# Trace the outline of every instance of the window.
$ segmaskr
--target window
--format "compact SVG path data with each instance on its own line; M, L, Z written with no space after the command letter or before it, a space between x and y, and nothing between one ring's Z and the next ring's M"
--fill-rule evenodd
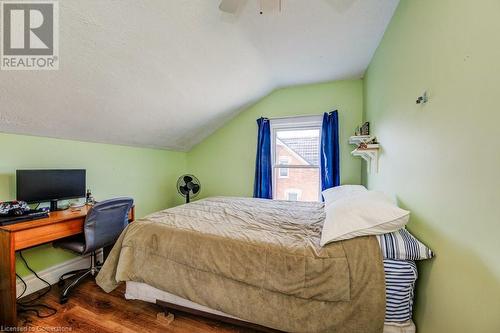
M273 199L297 201L318 201L320 197L320 175L319 171L321 124L321 116L314 116L310 117L298 117L282 119L271 119L273 179Z
M289 173L288 172L289 169L287 168L280 168L279 171L279 178L288 178ZM279 165L288 165L290 161L290 158L286 156L280 156L279 159Z
M293 201L300 201L301 191L302 190L294 189L288 189L284 192L286 192L286 200Z

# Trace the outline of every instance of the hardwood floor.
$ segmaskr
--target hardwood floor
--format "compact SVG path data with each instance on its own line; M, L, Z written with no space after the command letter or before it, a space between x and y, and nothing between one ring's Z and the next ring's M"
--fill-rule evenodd
M177 332L181 333L194 332L233 333L237 332L244 333L256 332L249 329L239 327L182 313L176 312L174 321L168 325L162 320L157 318L157 314L163 312L161 307L145 302L133 300L125 300L124 295L124 284L108 295L100 289L92 279L88 279L75 289L66 304L60 305L58 301L59 290L58 286L53 286L52 291L36 303L43 303L57 309L57 313L50 317L42 319L31 313L19 313L19 326L27 327L26 331L49 332L97 332L118 332L122 333L137 332Z

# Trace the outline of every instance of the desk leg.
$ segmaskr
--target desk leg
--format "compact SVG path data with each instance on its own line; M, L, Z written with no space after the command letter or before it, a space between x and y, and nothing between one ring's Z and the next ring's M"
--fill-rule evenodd
M15 255L13 234L11 233L0 230L0 326L7 327L17 327L16 297Z

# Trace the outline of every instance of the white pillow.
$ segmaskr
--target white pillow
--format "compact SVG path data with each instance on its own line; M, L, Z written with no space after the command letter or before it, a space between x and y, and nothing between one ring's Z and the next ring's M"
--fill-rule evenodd
M364 186L360 185L342 185L327 189L321 192L325 201L325 205L328 205L337 200L355 195L361 192L366 192L368 191Z
M326 217L323 227L320 244L323 246L330 242L348 239L360 236L369 235L375 235L393 232L402 228L408 223L410 212L397 207L384 193L373 191L363 191L351 196L336 200L329 205L325 205Z

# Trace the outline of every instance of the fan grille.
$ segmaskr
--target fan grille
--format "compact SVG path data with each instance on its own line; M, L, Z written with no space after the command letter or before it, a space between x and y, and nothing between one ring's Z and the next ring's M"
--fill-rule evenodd
M191 174L186 174L179 177L177 181L177 190L180 195L186 198L189 196L190 199L196 198L200 194L201 190L201 186L200 182L197 177Z

